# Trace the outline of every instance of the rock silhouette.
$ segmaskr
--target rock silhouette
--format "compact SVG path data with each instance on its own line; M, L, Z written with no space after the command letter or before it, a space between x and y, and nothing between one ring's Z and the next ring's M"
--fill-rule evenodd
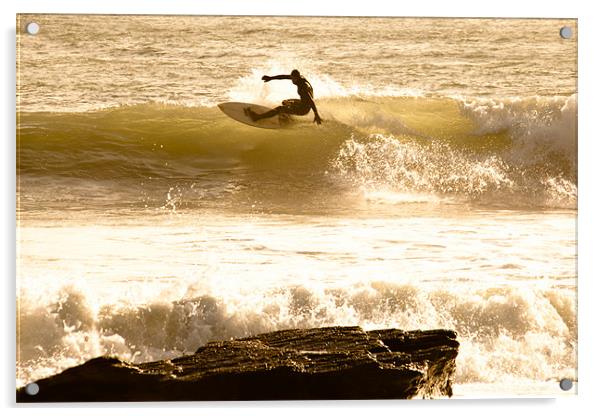
M396 329L365 331L359 327L328 327L324 328L283 330L230 341L211 342L200 348L193 354L170 360L133 364L109 357L99 357L51 377L36 381L40 391L35 395L28 395L24 387L17 390L17 402L153 401L258 400L362 399L407 399L415 397L431 398L452 395L452 384L459 345L454 332L448 330L404 331Z

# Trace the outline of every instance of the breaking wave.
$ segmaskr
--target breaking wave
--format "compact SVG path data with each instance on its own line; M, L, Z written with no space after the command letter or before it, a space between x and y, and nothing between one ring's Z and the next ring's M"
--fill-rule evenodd
M377 194L405 195L418 194L483 203L518 204L575 208L577 195L577 170L576 97L537 97L503 100L413 96L352 96L323 98L319 103L321 114L327 121L321 126L312 125L310 116L300 119L294 128L271 131L253 128L234 122L214 107L191 107L154 103L120 107L80 113L19 113L17 170L21 176L49 182L62 178L111 181L161 179L167 182L185 178L199 185L218 174L251 182L258 181L285 188L296 181L328 193L358 189L369 198Z
M63 287L55 293L45 293L46 302L22 296L18 325L18 385L50 375L100 355L114 355L126 360L141 362L170 358L192 352L210 340L222 340L281 329L339 325L359 325L369 329L391 327L407 329L451 328L458 332L461 347L458 359L457 383L491 383L524 379L543 380L571 377L576 359L576 302L573 290L518 287L461 289L441 288L378 281L325 288L299 285L266 290L253 296L222 295L196 287L188 287L185 295L171 299L164 296L136 304L127 299L117 299L108 304L94 304L90 302L95 296L73 286Z

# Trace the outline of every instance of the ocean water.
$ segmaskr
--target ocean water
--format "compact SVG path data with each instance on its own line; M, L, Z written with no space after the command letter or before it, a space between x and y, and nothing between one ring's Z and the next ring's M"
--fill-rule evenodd
M576 319L577 96L576 39L562 40L557 32L565 24L577 31L575 20L136 16L20 15L17 26L17 386L107 353L136 362L169 358L193 352L203 343L280 329L335 325L413 329L450 328L458 332L460 344L455 385L461 396L560 394L558 379L576 379L577 324ZM262 74L288 73L295 67L314 85L316 104L325 123L314 126L311 116L297 118L295 127L276 131L251 128L229 119L215 106L222 101L245 101L271 106L296 95L290 81L261 82ZM32 37L21 30L29 20L40 23L41 33Z

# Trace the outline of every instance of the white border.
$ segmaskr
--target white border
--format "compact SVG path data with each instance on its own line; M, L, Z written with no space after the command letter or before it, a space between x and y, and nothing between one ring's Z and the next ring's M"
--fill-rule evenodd
M107 408L96 408L92 405L72 405L67 408L58 406L24 408L24 413L65 414L80 414L84 408L87 413L103 415L107 413L161 415L169 408L174 412L192 414L209 411L221 414L286 414L330 413L343 408L345 413L360 414L372 410L380 412L416 412L428 414L453 413L464 414L504 414L520 411L544 411L549 415L590 413L591 409L598 408L602 376L599 353L600 347L600 282L602 278L599 261L600 209L599 182L602 177L598 168L601 164L600 144L602 127L599 102L602 96L598 78L602 72L599 55L602 23L594 1L543 1L507 0L493 2L456 0L397 2L380 0L356 1L299 0L294 2L278 0L238 0L207 2L176 0L138 2L118 0L91 2L60 0L22 0L18 3L2 2L2 78L4 96L2 100L2 164L1 171L4 195L0 205L2 212L2 256L4 291L4 341L0 342L3 351L1 364L2 404L14 413L14 332L15 326L14 293L15 232L14 228L15 170L15 101L14 48L15 14L27 12L51 13L168 14L336 15L359 16L406 16L579 18L579 293L579 395L575 398L564 398L553 400L477 400L398 403L394 402L306 402L286 403L157 405L143 404L139 410L112 405Z

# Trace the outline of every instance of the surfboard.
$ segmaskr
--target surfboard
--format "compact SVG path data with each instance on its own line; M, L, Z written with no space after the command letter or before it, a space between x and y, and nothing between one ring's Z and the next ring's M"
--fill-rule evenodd
M289 127L293 124L291 116L276 116L256 121L253 121L249 116L245 114L245 109L249 108L256 113L260 114L271 110L271 108L249 103L235 102L224 103L218 104L219 109L228 116L237 121L254 127L270 129L280 129Z

